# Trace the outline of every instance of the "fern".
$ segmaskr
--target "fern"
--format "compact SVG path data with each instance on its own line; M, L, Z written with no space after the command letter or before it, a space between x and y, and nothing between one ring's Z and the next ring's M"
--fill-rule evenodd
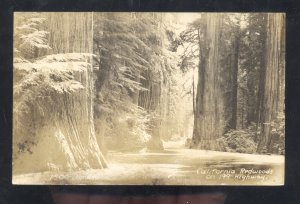
M34 59L38 56L40 52L51 49L48 43L48 37L49 33L44 28L44 24L46 20L41 13L21 13L21 15L17 14L15 15L14 34L14 52L15 56L27 59Z
M49 55L42 59L38 60L33 63L28 62L18 63L14 63L14 69L16 73L22 71L26 73L18 83L14 84L14 94L17 95L24 93L32 87L37 87L41 86L45 87L51 91L55 91L58 93L72 93L84 88L82 84L74 78L74 72L82 72L88 69L90 65L87 61L90 54L84 54L74 53L70 54L65 54Z

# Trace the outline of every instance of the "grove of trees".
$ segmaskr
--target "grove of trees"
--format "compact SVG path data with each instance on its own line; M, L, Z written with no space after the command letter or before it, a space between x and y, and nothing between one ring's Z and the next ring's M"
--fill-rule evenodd
M98 169L110 167L105 155L110 151L165 151L164 143L170 141L185 141L185 148L230 152L266 154L284 154L285 149L284 140L285 41L285 16L281 13L199 13L188 23L182 20L180 13L22 13L15 13L14 24L14 63L13 142L13 169L15 173L51 170Z

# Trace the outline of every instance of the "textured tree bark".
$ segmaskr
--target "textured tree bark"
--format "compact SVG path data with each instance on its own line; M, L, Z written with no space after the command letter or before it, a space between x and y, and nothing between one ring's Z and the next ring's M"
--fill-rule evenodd
M262 120L262 109L264 94L264 89L266 70L266 59L265 61L266 53L264 52L266 49L266 43L267 35L266 37L267 27L268 26L264 26L266 27L266 29L263 30L266 31L261 33L262 37L262 39L265 39L262 43L263 52L262 53L260 60L259 82L258 88L257 101L256 113L255 117L256 121L256 129L257 133ZM263 19L263 25L266 25L267 25L267 15L265 15ZM256 133L255 141L258 141L259 137L258 133L257 135Z
M266 65L264 87L264 95L262 103L262 112L261 123L262 129L260 141L258 145L258 152L270 152L271 147L270 145L272 140L271 127L271 123L276 117L279 111L278 107L278 101L280 97L278 87L278 83L280 83L280 78L279 74L282 67L280 63L282 48L282 29L284 25L284 14L275 13L277 14L268 14L267 19L267 26L266 56L265 60Z
M63 126L58 123L57 129L64 128L63 134L73 132L67 140L70 145L70 148L73 153L76 163L79 168L101 168L106 167L106 162L99 148L95 135L93 113L94 115L93 103L94 87L93 70L92 66L88 66L88 69L80 73L73 73L76 79L84 85L85 89L75 96L70 95L63 99L64 105L60 107L66 112L66 116L61 118L65 124ZM53 48L53 52L58 53L93 53L93 19L92 13L54 13L50 15L50 25L49 30L52 35L50 33L50 44ZM82 155L78 155L76 151L81 148ZM92 57L89 62L92 64ZM84 163L87 165L82 166Z
M239 60L239 47L240 43L238 42L240 41L239 26L236 30L236 33L234 47L234 58L233 71L232 90L232 101L231 99L232 105L232 110L231 123L230 125L232 129L236 129L237 127L237 110L238 102L237 98L238 92L238 78Z
M203 14L204 21L206 25L203 40L199 40L200 51L199 70L199 77L196 100L196 109L194 119L194 127L192 147L210 150L221 150L221 148L216 140L223 132L223 118L222 114L223 106L223 100L221 96L219 74L220 76L220 67L219 62L220 58L219 51L221 18L221 14Z
M71 71L74 78L82 84L85 88L73 93L53 93L49 96L40 100L46 110L42 119L44 124L35 128L36 135L40 138L32 150L32 155L25 155L25 159L19 161L32 161L24 166L19 166L20 169L24 168L27 172L50 170L49 167L54 166L62 171L79 169L100 168L106 167L106 163L98 144L95 136L94 121L93 115L94 111L93 106L94 84L92 63L92 58L86 60L86 69L81 71ZM49 54L70 53L92 53L93 34L92 21L92 13L48 13L47 18L49 35L49 41L52 48ZM19 165L25 165L20 162Z

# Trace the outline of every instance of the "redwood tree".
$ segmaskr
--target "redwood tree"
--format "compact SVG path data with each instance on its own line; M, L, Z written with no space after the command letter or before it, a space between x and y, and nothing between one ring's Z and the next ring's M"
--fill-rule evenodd
M223 101L221 96L220 81L220 55L219 51L220 41L220 35L222 19L221 14L203 14L202 18L204 27L200 30L198 32L200 53L198 78L199 77L196 100L196 107L194 119L193 146L201 149L218 150L221 148L218 144L216 140L223 132L223 115L222 117Z
M279 104L283 102L283 92L279 90L283 85L283 78L279 75L284 72L282 70L283 68L281 60L282 60L283 45L282 40L283 42L284 14L278 13L274 14L269 13L267 16L267 31L266 35L265 58L265 65L264 86L262 103L261 118L261 126L262 130L261 132L260 141L258 145L258 152L262 153L271 151L272 146L271 146L273 138L272 129L272 123L277 117L279 112L283 111L283 105Z

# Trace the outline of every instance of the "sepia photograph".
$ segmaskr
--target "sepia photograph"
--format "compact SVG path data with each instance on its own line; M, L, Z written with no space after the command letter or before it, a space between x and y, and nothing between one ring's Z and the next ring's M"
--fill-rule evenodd
M246 185L265 186L284 185L285 149L285 13L217 13L201 12L197 13L163 12L14 12L13 41L13 109L12 184L67 185Z

